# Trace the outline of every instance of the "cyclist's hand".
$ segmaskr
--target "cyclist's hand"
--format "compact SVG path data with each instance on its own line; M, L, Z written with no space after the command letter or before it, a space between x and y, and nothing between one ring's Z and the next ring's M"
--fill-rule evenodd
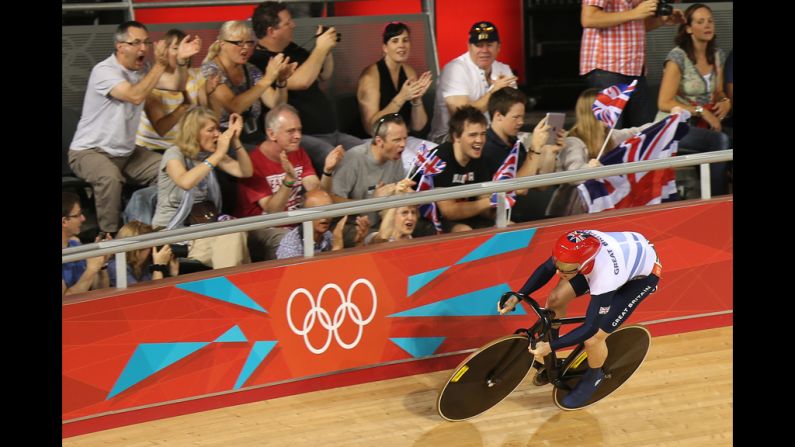
M513 296L507 300L502 308L500 308L500 302L498 299L497 306L497 310L501 315L509 312L513 311L515 307L519 301L516 296Z
M539 361L540 363L544 362L543 358L551 352L551 348L549 343L542 341L538 341L534 350L531 345L528 349L528 351L535 356L535 360Z

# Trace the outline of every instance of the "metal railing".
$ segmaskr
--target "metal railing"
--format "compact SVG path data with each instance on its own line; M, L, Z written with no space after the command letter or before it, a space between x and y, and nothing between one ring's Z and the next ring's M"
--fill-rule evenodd
M302 223L304 227L305 243L305 256L310 257L314 255L312 248L312 220L358 214L403 206L424 204L436 201L464 198L483 194L500 193L521 189L542 187L657 169L700 165L702 198L710 198L709 179L709 163L729 161L733 159L733 149L699 154L685 155L659 160L651 160L516 178L507 180L486 182L412 193L405 195L366 199L292 211L276 213L159 232L116 240L87 244L62 250L62 263L71 262L107 254L116 254L118 282L117 288L126 288L126 261L125 252L167 244L264 228ZM504 200L498 200L496 227L502 228L506 226Z

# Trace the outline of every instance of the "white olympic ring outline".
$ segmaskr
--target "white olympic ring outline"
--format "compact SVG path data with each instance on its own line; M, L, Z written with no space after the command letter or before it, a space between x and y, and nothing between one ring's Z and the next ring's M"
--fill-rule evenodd
M287 320L291 330L297 335L303 336L306 347L314 354L323 354L328 348L332 339L332 334L341 347L349 350L357 346L363 335L363 328L373 320L377 307L377 295L374 287L368 279L360 278L353 282L345 295L340 287L333 283L326 284L319 292L317 303L315 303L313 296L306 288L295 289L287 301ZM370 290L373 303L371 314L363 321L360 309L351 302L353 290L360 284L366 285ZM291 309L294 298L301 293L308 298L311 308L306 315L303 322L303 329L299 329L294 325L291 315ZM346 344L341 338L337 330L345 320L347 314L358 327L358 332L354 341ZM322 307L322 302L325 292L330 289L336 291L340 299L340 304L334 313L334 318L332 323L330 314ZM313 329L316 319L324 329L328 330L327 338L322 348L315 348L308 337L308 333Z

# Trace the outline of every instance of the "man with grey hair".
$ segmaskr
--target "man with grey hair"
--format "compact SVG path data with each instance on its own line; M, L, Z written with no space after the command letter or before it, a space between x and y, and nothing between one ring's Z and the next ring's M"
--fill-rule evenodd
M254 171L252 177L239 179L236 217L245 217L298 209L302 207L305 193L319 188L331 192L332 178L335 169L345 153L342 146L338 146L326 156L322 176L318 176L307 153L300 145L302 134L301 120L296 109L288 104L282 104L275 107L266 114L265 121L267 139L260 144L250 155ZM261 256L265 259L273 259L281 237L290 228L271 228L264 230L255 230L249 234L249 250L254 262L265 251Z
M139 22L129 21L118 26L115 35L115 52L92 68L85 94L81 117L68 153L69 165L76 175L91 184L96 198L97 216L100 230L109 233L117 232L119 225L122 185L127 182L144 185L156 182L161 155L135 144L136 134L145 100L169 65L166 42L160 39L154 46L155 63L149 68L145 63L145 58L152 44L146 27ZM187 75L187 60L200 50L201 41L196 37L187 36L178 45L177 62L183 75Z

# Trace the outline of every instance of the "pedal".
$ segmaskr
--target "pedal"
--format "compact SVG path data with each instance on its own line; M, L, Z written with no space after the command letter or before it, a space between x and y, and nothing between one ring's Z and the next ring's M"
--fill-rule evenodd
M538 386L542 386L548 384L550 381L546 370L542 365L534 376L532 380L533 385Z

